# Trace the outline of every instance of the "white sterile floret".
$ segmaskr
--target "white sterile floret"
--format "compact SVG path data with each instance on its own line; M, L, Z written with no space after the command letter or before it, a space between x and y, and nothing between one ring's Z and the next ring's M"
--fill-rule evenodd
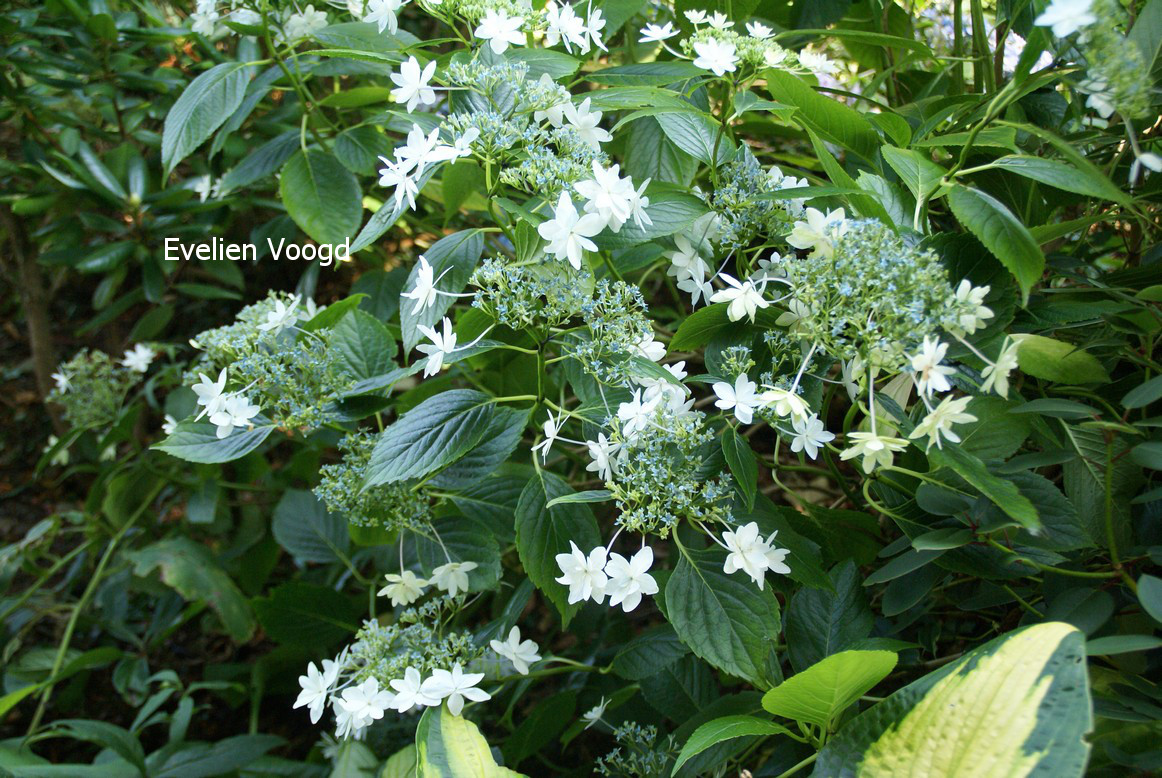
M604 571L607 560L607 551L602 545L591 550L587 555L578 548L575 542L570 541L571 553L556 554L555 560L562 573L561 577L555 578L556 582L569 587L568 603L572 604L590 599L600 603L604 601L608 579Z
M422 325L417 325L417 330L429 340L432 344L420 344L415 348L428 357L423 374L424 377L435 375L443 368L444 360L456 350L457 337L452 328L452 323L448 317L442 317L442 334L433 328Z
M741 570L753 580L761 591L764 587L765 574L768 570L782 574L790 573L790 569L784 561L788 551L773 546L777 531L764 540L761 536L757 522L751 522L736 530L723 532L722 541L728 552L723 568L724 573L731 574Z
M363 729L376 720L383 718L387 709L391 707L394 700L394 694L388 690L380 689L378 680L374 677L369 677L358 685L346 688L337 704L350 716L353 729Z
M937 339L925 336L919 351L909 358L918 390L923 397L931 398L933 394L949 391L951 387L947 377L956 372L955 368L940 364L948 351L948 344L942 343Z
M538 225L538 234L549 243L545 252L559 260L565 260L576 269L581 269L584 251L597 251L597 245L590 239L605 229L606 219L595 213L579 214L566 192L562 192L554 209L553 218Z
M737 68L738 59L735 44L714 39L697 41L692 45L696 56L693 63L696 67L713 72L717 76L722 77L728 72L734 72Z
M491 640L489 644L491 649L499 655L509 660L520 675L525 675L529 673L530 666L541 659L537 644L531 640L522 640L519 627L513 625L505 641Z
M605 567L605 572L608 578L606 591L610 598L610 607L621 605L624 612L630 612L640 604L643 595L655 595L659 590L658 584L653 577L648 574L653 562L653 550L648 546L644 546L628 560L618 553L612 553Z
M725 382L715 382L712 387L715 394L719 399L715 403L716 407L725 410L733 410L735 416L741 424L751 424L754 410L762 404L760 399L756 392L757 386L755 382L751 381L744 372L737 376L733 385Z
M918 424L909 436L910 439L928 438L928 448L935 444L938 448L942 448L942 438L957 444L962 440L952 429L952 425L972 422L978 419L965 411L972 397L957 398L947 397Z
M653 362L657 362L664 358L666 353L666 348L664 344L656 340L652 333L642 337L633 344L632 349L636 355Z
M489 10L474 32L475 37L488 41L493 53L502 54L512 45L522 45L526 39L524 33L521 29L525 21L523 17L510 17L506 10Z
M841 460L848 460L858 457L862 457L862 468L865 474L869 474L878 466L890 466L894 460L894 453L904 450L907 446L907 441L900 438L878 434L874 432L852 432L847 435L849 447L840 453Z
M204 373L199 373L199 383L190 387L197 397L197 405L204 407L195 420L201 419L203 415L216 413L225 405L226 397L224 392L227 379L227 369L223 367L216 381L212 381Z
M589 48L589 42L584 21L577 15L572 6L567 4L559 6L551 0L545 6L545 14L546 28L544 41L546 45L551 47L563 42L566 50L572 52L572 47L577 46L584 54Z
M275 308L267 313L265 321L257 326L259 330L277 335L287 328L292 327L298 322L298 314L297 309L301 299L298 295L292 297L288 305L286 301L278 298L275 302Z
M434 270L423 254L418 259L415 285L411 291L402 293L401 296L408 299L415 300L415 305L412 310L412 314L418 314L423 310L430 307L435 303L439 293L436 287L437 282L452 268L447 268L438 279L434 275Z
M582 715L582 720L586 722L584 729L588 729L596 723L601 720L609 703L609 701L603 696L598 704L587 711Z
M1009 386L1009 375L1019 366L1018 355L1019 343L1007 338L995 362L985 366L981 373L983 380L980 388L982 392L994 391L1002 397L1007 398Z
M386 30L393 35L398 32L398 22L397 11L404 3L400 0L368 0L365 13L362 18L363 22L377 25L378 32L382 33Z
M596 441L585 441L592 461L586 466L586 471L595 473L604 481L609 481L613 479L615 464L614 458L620 448L620 444L609 441L603 433L599 433Z
M599 214L613 232L619 232L623 224L633 215L636 190L630 177L621 178L619 174L619 165L614 165L607 169L602 167L598 161L594 159L592 167L593 178L584 180L574 185L575 191L586 199L585 212Z
M962 336L972 334L986 326L989 319L994 318L994 312L982 303L992 288L988 285L977 287L972 285L968 279L962 279L955 292L955 298L962 311L958 318L958 334Z
M771 303L762 297L762 287L757 287L749 280L741 282L727 274L722 273L718 276L727 284L727 288L715 292L710 298L710 302L725 302L729 303L727 314L730 321L738 321L746 317L753 323L759 309L767 308Z
M654 415L660 400L659 396L643 401L641 390L635 390L630 401L622 403L618 407L617 417L623 423L622 434L627 438L632 438L637 432L646 428Z
M449 597L456 597L459 593L468 591L469 585L468 572L475 570L478 566L477 562L469 561L465 562L449 562L432 569L431 583L440 589L447 592Z
M662 254L669 259L671 264L666 273L680 282L692 278L699 282L703 281L710 272L709 267L698 251L686 237L679 235L674 238L676 250L666 252Z
M1093 0L1053 0L1034 21L1035 26L1050 27L1054 35L1059 38L1067 37L1084 27L1095 23L1097 18L1093 11Z
M298 680L301 690L293 706L294 709L307 706L312 724L318 723L324 711L333 687L338 677L340 666L332 662L329 667L324 662L324 669L321 673L312 661L308 666L306 675L299 676Z
M250 426L252 420L261 410L259 406L251 404L248 398L241 394L233 394L226 398L220 409L210 415L210 422L217 426L216 434L219 439L223 439L229 436L234 428L242 428Z
M564 116L569 125L584 142L595 148L599 148L601 143L609 142L612 138L611 134L606 130L600 127L600 122L603 115L601 111L594 111L590 109L591 102L590 98L585 98L579 105L567 104L564 109Z
M54 382L56 391L62 393L69 392L71 388L71 377L62 370L56 371L51 376ZM205 376L201 376L204 380L208 381Z
M816 459L820 448L835 438L835 434L826 430L822 421L816 414L808 417L796 415L792 417L792 426L795 433L791 443L791 450L796 453L803 452L811 459Z
M744 26L750 36L758 40L764 40L773 37L774 33L773 29L759 22L749 22Z
M541 455L542 463L547 462L547 457L551 447L558 437L564 422L564 415L560 414L555 418L550 410L547 420L543 423L544 440L532 447L532 451L534 455L539 452Z
M434 699L446 701L449 712L456 716L461 714L465 700L481 702L491 699L490 694L476 687L484 677L484 673L465 673L460 664L455 664L451 671L436 668L430 677L424 681L421 688L424 695Z
M657 42L661 42L680 34L669 21L662 25L648 24L642 29L639 43Z
M426 695L422 689L423 680L421 674L417 668L409 666L405 670L403 679L392 679L389 684L396 694L391 707L399 713L406 713L416 707L434 706L440 704L440 700Z
M131 349L125 351L120 364L128 369L139 373L143 373L147 372L150 365L157 356L157 352L144 344L138 343Z
M805 219L794 224L792 231L786 240L788 244L796 248L811 250L811 256L831 257L834 253L834 242L847 230L845 212L842 208L825 213L813 208L807 208L804 215Z
M429 583L426 579L419 578L411 570L405 570L398 574L386 574L385 579L388 583L378 591L377 596L388 596L393 607L410 605L421 597Z
M806 49L799 52L798 57L800 64L818 76L834 76L838 71L838 64L823 54Z
M790 390L776 387L767 387L761 396L762 405L771 408L778 417L783 418L789 416L793 418L806 418L809 414L809 405L802 397Z
M419 62L416 57L411 56L408 60L401 64L399 72L390 74L391 81L396 84L396 88L391 91L391 96L397 103L406 104L407 112L412 113L419 104L430 104L435 102L435 90L429 85L435 71L437 61L433 60L421 69Z

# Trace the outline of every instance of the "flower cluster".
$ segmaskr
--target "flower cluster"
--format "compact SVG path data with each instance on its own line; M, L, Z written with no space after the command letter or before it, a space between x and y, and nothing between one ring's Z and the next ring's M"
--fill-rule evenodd
M313 491L331 512L344 515L351 524L388 530L425 528L430 524L432 513L430 501L421 491L413 490L411 482L397 482L364 488L364 482L375 443L375 437L365 430L347 435L339 443L339 449L344 453L341 463L320 466L320 481Z
M55 386L46 399L63 407L65 417L75 429L89 429L110 426L115 422L128 392L144 375L157 355L148 345L139 343L132 349L127 350L119 363L104 352L87 349L80 351L68 361L61 364L52 376Z

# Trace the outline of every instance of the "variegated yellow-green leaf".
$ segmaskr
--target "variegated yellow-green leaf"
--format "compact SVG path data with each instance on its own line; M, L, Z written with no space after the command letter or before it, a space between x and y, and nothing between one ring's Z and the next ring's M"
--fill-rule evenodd
M416 732L417 765L416 778L524 778L521 774L497 764L487 742L476 726L468 720L450 713L444 705L437 708L429 708L424 712Z
M1085 659L1085 635L1067 623L1051 622L1024 628L995 639L957 661L910 684L848 723L821 752L816 764L815 775L906 778L971 775L975 778L1013 778L1036 774L1064 778L1083 775L1090 748L1084 739L1093 722Z

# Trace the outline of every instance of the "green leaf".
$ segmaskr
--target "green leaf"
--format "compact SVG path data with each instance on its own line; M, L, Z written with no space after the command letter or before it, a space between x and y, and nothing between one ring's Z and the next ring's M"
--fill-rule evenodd
M458 232L440 239L423 254L432 268L435 278L441 278L438 287L442 292L457 293L462 291L474 271L484 249L483 233L475 228ZM401 296L400 313L404 352L408 353L424 338L417 328L421 325L431 327L439 323L450 307L456 302L456 298L445 295L437 295L434 304L415 312L415 301ZM403 287L404 291L410 291L415 288L419 270L418 260L413 266Z
M1156 376L1126 393L1122 399L1121 403L1125 408L1134 409L1145 407L1162 397L1162 376Z
M292 489L286 491L273 512L272 531L276 541L300 563L329 563L344 558L348 551L350 542L345 519L338 515L329 513L313 493L303 490Z
M797 119L828 141L869 161L875 161L881 144L880 137L871 123L858 111L835 99L818 93L798 76L785 70L769 69L764 71L770 93L775 101L798 108Z
M247 601L231 579L206 548L187 538L175 537L159 541L129 554L135 568L135 574L144 577L157 568L164 583L174 589L188 601L206 603L217 614L227 631L237 643L246 643L255 629L255 620Z
M647 630L630 639L618 652L611 663L612 671L621 677L630 680L641 680L656 673L689 653L670 625L663 623Z
M724 428L720 446L732 474L739 486L740 491L748 511L753 508L757 489L758 464L754 454L747 440L738 434L734 428L728 425Z
M624 65L605 69L585 75L587 80L609 86L664 86L678 82L705 76L706 72L690 63L672 61Z
M1090 747L1085 738L1093 723L1082 633L1066 623L1048 622L1021 629L1000 637L912 683L849 722L823 748L815 765L816 774L829 776L1052 775L1061 778L1080 778L1084 773Z
M1138 46L1142 53L1146 68L1146 72L1152 74L1156 72L1162 59L1162 0L1149 0L1139 12L1129 33L1126 40Z
M697 655L719 669L762 687L770 685L766 673L766 659L772 650L780 630L778 602L770 590L759 590L753 581L740 571L732 576L723 571L724 554L717 549L703 551L685 550L665 589L667 615L679 637Z
M548 503L547 507L553 507L557 505L568 504L605 502L612 499L612 492L603 489L601 490L589 490L560 496L553 499Z
M357 233L360 224L362 192L354 175L331 153L315 150L300 151L290 158L282 168L279 189L282 201L292 219L310 237L321 244L343 244Z
M689 736L674 764L671 774L675 774L689 759L722 741L745 736L766 736L782 734L789 734L789 730L779 724L753 716L745 715L733 715L719 718L701 725Z
M708 115L691 107L686 110L658 114L655 119L662 129L666 138L674 144L677 148L711 166L721 165L731 159L734 153L733 143L718 124Z
M52 729L55 734L89 742L112 751L137 769L142 776L151 775L146 767L144 751L137 737L123 728L107 722L88 719L64 719L54 723Z
M1007 514L1027 529L1036 531L1040 526L1040 520L1036 509L1030 500L1022 494L1012 482L991 473L980 459L964 451L957 446L948 446L943 449L937 449L929 452L928 457L932 468L947 467L978 490Z
M1106 177L1087 169L1083 170L1058 160L1025 155L1007 155L990 162L988 167L1008 171L1056 188L1126 205L1133 200Z
M341 367L354 379L365 380L388 372L396 366L392 359L396 351L396 344L386 326L372 315L358 309L350 312L333 327L330 341Z
M763 708L774 715L830 729L835 717L869 691L887 676L897 664L897 657L894 652L849 650L834 654L798 673L765 694L762 701Z
M445 705L425 709L416 730L417 766L416 778L458 778L470 776L474 778L520 778L521 774L498 765L493 757L487 742L473 723L464 718L452 715Z
M522 490L516 509L516 544L519 557L530 579L553 603L561 614L563 622L566 626L581 605L568 603L568 588L554 581L561 573L555 555L571 553L571 540L586 554L601 543L601 535L591 511L587 505L575 503L557 504L549 508L549 503L556 498L573 494L567 482L555 474L538 469Z
M856 566L850 559L832 568L829 574L832 590L802 588L792 596L787 607L786 626L788 653L792 666L797 670L802 670L831 655L850 647L870 635L874 624L874 618Z
M1162 623L1162 579L1145 573L1138 579L1138 597L1144 611L1157 622Z
M167 114L162 133L162 160L166 176L187 156L210 137L234 112L243 100L249 80L249 70L241 63L227 62L216 65L200 75L189 84Z
M1021 371L1034 377L1069 385L1092 383L1107 383L1110 379L1105 369L1095 357L1075 345L1044 336L1021 333L1011 335L1018 344L1018 363Z
M902 149L886 145L880 148L884 158L904 183L915 198L919 200L925 200L940 187L941 182L947 171L942 167L933 162L925 155L913 149Z
M1037 242L1029 232L1002 203L983 191L954 184L949 194L948 200L953 213L967 229L981 241L990 252L1000 260L1016 279L1026 302L1032 286L1040 280L1045 264L1045 259Z
M1150 635L1112 635L1086 641L1086 653L1090 656L1106 656L1147 651L1162 647L1162 638Z
M197 422L188 419L181 422L172 434L151 447L190 462L206 464L229 462L240 458L259 447L275 428L268 423L243 430L236 430L225 438L219 439L214 425L206 421Z
M349 170L353 173L364 175L373 175L380 166L379 156L392 157L393 143L387 135L375 127L367 125L363 125L346 130L335 137L333 152L336 158Z
M354 633L360 626L363 608L346 596L332 588L302 581L287 581L271 590L268 596L254 599L251 603L260 624L269 637L279 643L311 647L332 645Z
M912 547L918 551L946 550L961 547L973 541L974 537L972 531L966 528L945 528L931 531L913 538Z
M495 408L488 396L475 390L456 389L440 393L429 398L402 416L380 434L369 464L364 488L424 476L460 458L478 444L488 430Z
M475 562L477 567L467 572L470 592L485 591L495 586L501 576L500 550L496 540L483 524L464 517L442 517L432 522L438 540L416 534L417 555L425 574L430 576L434 569L448 562Z
M948 205L959 220L1013 275L1021 289L1021 294L1028 302L1028 292L1041 278L1041 274L1045 269L1045 256L1037 242L1023 224L996 197L976 189L955 185L948 195Z

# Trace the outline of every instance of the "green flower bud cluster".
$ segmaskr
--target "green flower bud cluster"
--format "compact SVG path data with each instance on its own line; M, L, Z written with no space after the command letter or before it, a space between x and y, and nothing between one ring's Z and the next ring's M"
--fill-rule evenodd
M318 429L336 416L331 406L334 399L352 386L355 381L343 370L338 358L338 352L330 346L330 330L323 330L308 336L295 337L295 333L289 331L260 344L257 350L233 363L228 372L236 382L249 387L249 396L278 426L308 433Z
M222 367L226 367L240 357L253 352L259 342L272 336L259 329L279 302L289 306L295 299L293 295L271 291L266 298L243 308L235 317L234 323L202 332L194 338L191 344L202 352L202 356L185 376L185 383L197 382L197 372L217 373Z
M64 389L58 387L49 393L47 401L63 406L65 417L74 428L83 429L111 426L116 420L129 389L142 378L140 374L118 364L105 352L83 349L58 368L60 374L68 377L68 386Z
M443 0L438 7L440 13L459 18L465 21L474 27L491 11L504 12L511 18L520 17L525 18L524 30L533 30L540 17L532 12L528 4L519 0Z
M785 273L794 298L811 313L797 323L797 331L808 341L818 343L826 354L846 361L860 356L866 363L892 370L903 369L908 357L926 336L936 336L940 330L957 326L958 306L946 272L933 251L917 249L876 220L853 220L846 223L846 231L835 243L833 257L821 251L808 258L780 257L772 264Z
M390 483L363 489L368 466L377 438L368 431L357 431L346 436L338 443L344 457L340 463L324 465L320 468L320 482L313 491L330 512L345 515L348 521L356 526L375 527L388 530L405 529L420 529L428 526L432 516L431 504L423 493L411 490L411 482Z
M598 775L620 778L649 778L666 774L666 767L677 753L677 745L672 734L660 740L656 725L643 726L635 722L627 721L614 729L613 734L619 745L605 756L596 760L595 771Z
M1114 111L1131 118L1144 118L1150 115L1152 82L1141 48L1120 32L1127 22L1127 15L1119 0L1093 0L1092 11L1098 19L1095 23L1084 28L1082 40L1088 64L1089 80L1081 87L1092 94L1091 103L1104 114Z
M588 271L577 272L556 261L537 265L513 263L502 257L486 259L474 274L471 283L479 288L472 304L490 315L498 322L515 330L542 329L560 326L576 315L586 303L592 299L593 277Z
M749 245L756 236L783 233L790 220L785 205L777 200L760 196L777 190L767 173L751 158L733 161L721 166L717 186L713 192L700 194L708 206L719 215L717 243L725 249L736 249Z
M576 359L587 373L606 385L624 386L629 384L634 374L630 361L638 352L638 345L653 339L653 330L646 315L647 307L639 288L620 281L612 283L603 279L597 283L593 298L581 307L581 315L588 327L588 336L575 339L566 345L565 351Z
M466 667L483 655L483 649L475 644L470 634L458 632L441 633L439 619L430 619L406 625L398 624L383 625L369 619L356 634L356 640L351 646L351 659L358 668L353 677L357 684L370 677L376 678L381 688L389 688L390 680L402 678L407 667L414 667L425 677L435 668L447 669L457 664Z

